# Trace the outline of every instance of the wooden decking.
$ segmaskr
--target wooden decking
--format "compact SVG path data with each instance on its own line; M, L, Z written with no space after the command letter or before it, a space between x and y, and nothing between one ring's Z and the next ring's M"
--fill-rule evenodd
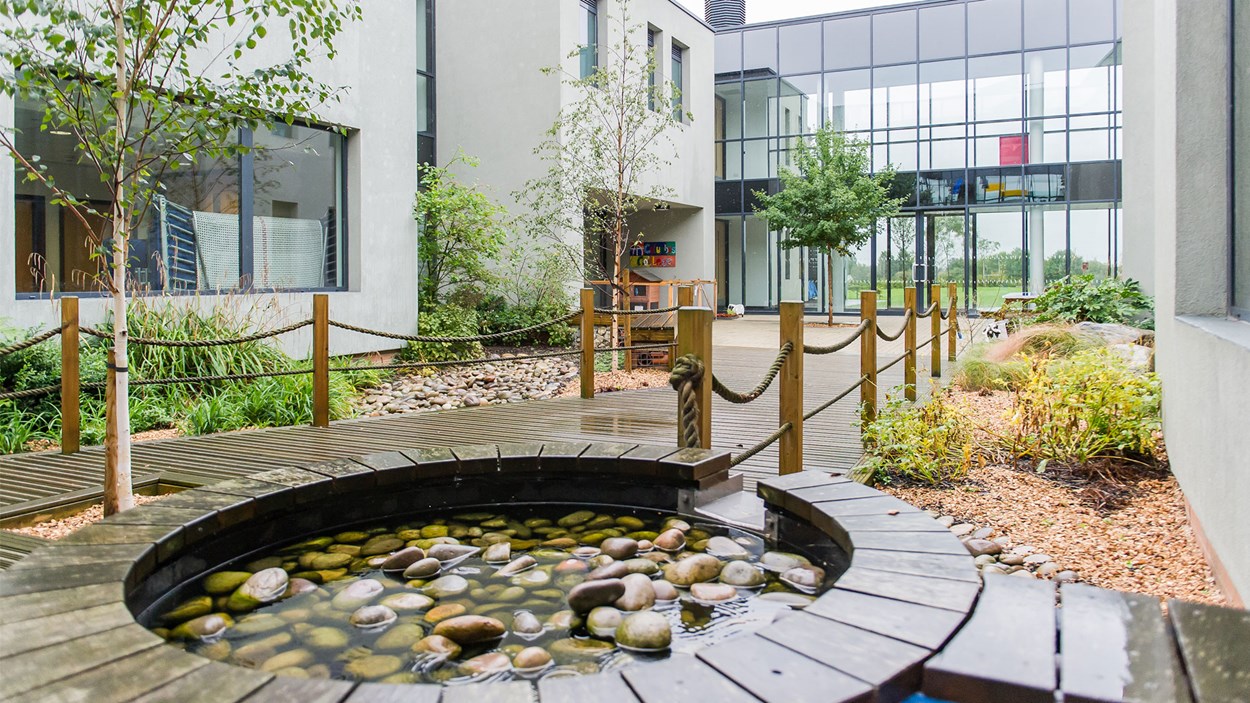
M592 400L570 398L335 422L328 428L298 427L248 431L149 442L134 445L133 474L137 485L175 480L189 485L204 484L296 464L402 448L523 441L625 441L643 443L676 443L676 394L668 387L600 395ZM91 448L67 457L53 452L0 457L0 519L51 512L55 507L95 499L102 481L103 459L101 448ZM805 455L808 468L850 468L862 454L855 422L858 396L857 392L805 425ZM774 387L755 403L737 407L717 399L713 408L713 448L739 453L767 437L778 424L778 395ZM807 358L804 405L813 409L859 380L859 358L854 352ZM717 375L733 388L746 389L756 384L776 352L735 346L716 348L713 361ZM750 490L758 478L777 474L775 445L739 466ZM881 386L887 389L903 382L901 363L882 376ZM881 345L880 354L883 363L902 353L900 343Z

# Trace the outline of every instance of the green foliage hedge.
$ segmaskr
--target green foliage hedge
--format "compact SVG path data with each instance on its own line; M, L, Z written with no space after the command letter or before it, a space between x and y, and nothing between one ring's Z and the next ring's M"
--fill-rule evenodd
M1038 322L1056 321L1065 322L1125 323L1153 330L1153 300L1143 293L1139 283L1131 279L1107 278L1097 282L1092 274L1066 278L1051 285L1033 302Z

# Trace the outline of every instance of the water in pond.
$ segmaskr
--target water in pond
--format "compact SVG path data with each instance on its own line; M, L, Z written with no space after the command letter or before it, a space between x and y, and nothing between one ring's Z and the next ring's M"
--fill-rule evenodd
M220 569L202 579L189 599L157 605L151 626L171 643L209 658L288 676L407 683L455 683L588 674L666 657L672 652L691 652L766 625L783 609L804 607L824 586L825 571L804 557L734 527L639 511L597 512L550 505L545 509L467 512L317 536Z

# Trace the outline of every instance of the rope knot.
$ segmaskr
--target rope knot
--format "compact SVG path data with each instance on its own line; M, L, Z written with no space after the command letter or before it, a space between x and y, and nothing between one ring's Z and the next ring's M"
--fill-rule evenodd
M697 386L701 383L705 370L703 363L695 354L688 354L675 359L670 376L670 384L674 390L681 391L683 385L689 383L693 386Z

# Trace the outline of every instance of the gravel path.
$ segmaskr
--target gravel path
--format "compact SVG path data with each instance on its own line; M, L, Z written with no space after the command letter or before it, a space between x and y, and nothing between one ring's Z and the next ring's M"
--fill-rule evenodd
M1187 520L1183 494L1175 478L1168 473L1141 477L1123 484L1113 508L1099 508L1079 486L1050 470L1040 476L1030 467L1016 467L1008 463L991 463L971 470L966 480L951 488L885 486L883 490L924 509L931 510L977 528L991 528L993 534L1005 537L1005 553L1018 546L1032 547L1031 552L1048 555L1058 568L1077 572L1080 580L1097 586L1169 598L1217 604L1224 602ZM959 393L957 398L987 430L1002 431L1000 414L1010 406L1010 393L986 395Z
M88 525L103 520L103 503L92 506L81 512L59 519L38 523L30 527L6 529L5 531L27 536L51 540L60 539ZM144 505L161 499L164 496L157 496L135 495L136 505Z

